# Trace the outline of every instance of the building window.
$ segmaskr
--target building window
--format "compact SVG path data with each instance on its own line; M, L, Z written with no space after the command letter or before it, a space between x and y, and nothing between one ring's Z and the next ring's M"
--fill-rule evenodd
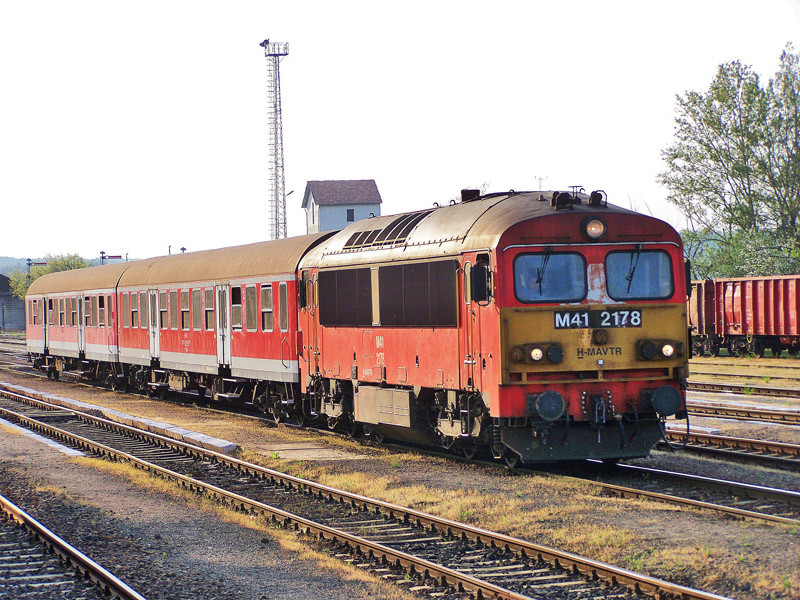
M270 332L274 330L273 313L273 309L272 288L271 284L266 284L261 286L261 330L265 332Z
M354 209L346 209L347 213L347 221L350 222L354 222L355 218L354 217Z
M231 286L231 326L233 330L240 331L242 328L242 301L241 286Z

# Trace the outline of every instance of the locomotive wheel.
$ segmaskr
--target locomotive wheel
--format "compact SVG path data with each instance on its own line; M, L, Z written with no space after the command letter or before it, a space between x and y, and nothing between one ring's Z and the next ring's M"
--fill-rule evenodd
M279 406L272 406L269 411L272 418L275 423L280 423L284 420L284 416Z
M507 466L511 469L517 468L520 462L520 458L519 455L510 450L506 449L504 453L504 459Z

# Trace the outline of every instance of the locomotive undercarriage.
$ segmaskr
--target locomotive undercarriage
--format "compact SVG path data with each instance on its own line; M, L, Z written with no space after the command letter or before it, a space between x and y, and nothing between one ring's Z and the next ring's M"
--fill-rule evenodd
M134 390L152 396L164 397L168 391L195 392L202 398L209 394L212 400L235 404L249 404L278 422L287 421L322 426L342 431L352 437L367 435L379 442L386 438L444 448L471 458L481 453L510 464L591 458L610 460L646 456L661 436L661 422L655 412L626 414L616 413L610 399L590 396L584 401L587 420L576 420L566 412L556 420L544 420L531 409L526 417L508 418L492 417L480 394L476 392L422 388L409 389L391 388L360 384L356 381L313 377L309 383L307 394L301 394L297 384L254 380L233 377L226 371L213 375L161 369L158 364L143 366L51 356L35 356L33 365L57 380L62 373L102 383L120 391ZM371 402L376 394L391 392L408 399L404 411L401 405L392 407L391 412L404 414L392 418L355 410L359 396L367 391Z

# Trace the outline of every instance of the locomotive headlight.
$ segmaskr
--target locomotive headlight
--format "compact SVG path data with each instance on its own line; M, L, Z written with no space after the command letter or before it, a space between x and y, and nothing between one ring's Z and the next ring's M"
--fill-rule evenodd
M674 346L668 343L664 344L661 348L661 354L665 357L669 358L669 357L673 356L675 350Z
M511 360L514 362L524 362L525 359L523 349L517 346L512 348L511 353Z
M656 357L657 348L655 344L651 341L644 341L640 343L639 350L641 358L647 360L651 360Z
M534 362L538 362L542 360L544 353L542 349L538 347L535 347L530 350L530 359Z
M584 232L587 238L591 240L598 240L604 237L606 233L606 226L603 220L596 218L592 218L584 223Z
M557 344L553 344L548 348L547 353L547 357L550 362L556 364L560 364L563 360L563 351L561 347Z

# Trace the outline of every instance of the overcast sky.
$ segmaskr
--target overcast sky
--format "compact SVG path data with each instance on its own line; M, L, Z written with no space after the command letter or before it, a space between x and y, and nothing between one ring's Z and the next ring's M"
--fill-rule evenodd
M84 1L6 1L0 6L0 255L27 257L74 252L93 259L102 251L138 258L166 254L169 247L199 250L267 239L266 60L258 44L265 38L289 43L290 53L281 63L286 180L289 235L305 233L301 200L307 179L375 179L384 200L382 214L425 208L457 196L461 188L487 186L490 191L566 188L574 184L606 190L612 203L638 208L680 226L682 221L654 180L663 167L660 152L672 140L675 94L708 88L719 63L735 59L751 65L766 81L777 69L780 52L788 41L800 49L800 0L631 2L587 1L330 2Z

